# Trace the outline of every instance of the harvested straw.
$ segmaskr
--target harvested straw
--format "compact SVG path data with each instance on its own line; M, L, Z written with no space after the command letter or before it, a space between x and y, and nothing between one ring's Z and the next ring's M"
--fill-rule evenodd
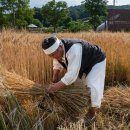
M32 99L31 95L27 94L24 94L25 91L25 93L29 91L30 91L30 89L34 86L35 86L39 84L34 84L36 83L32 81L16 74L14 73L9 72L5 69L1 67L0 68L0 91L1 89L0 94L0 96L7 96L9 92L6 92L10 90L11 91L16 95L19 100L19 101L24 103L25 101L30 100Z
M6 96L0 98L2 102L3 100L4 104L5 105L0 105L0 129L3 130L30 130L33 124L30 123L32 123L31 120L28 115L24 108L18 103L17 99L13 94L9 93L8 92L8 96L4 97Z
M95 124L95 128L92 129L95 130L111 130L109 129L116 130L129 130L130 128L130 88L126 87L125 88L121 87L112 87L106 91L104 95L104 99L102 103L102 106L100 110L97 115L96 123ZM66 125L63 125L59 127L59 130L85 130L87 129L83 128L83 122L82 120L75 124L71 122L67 128Z
M48 95L44 89L48 86L44 86L37 84L36 85L33 81L29 80L17 75L1 69L0 72L0 89L4 88L4 87L9 89L16 93L18 95L23 95L25 99L25 95L29 96L31 95L34 99L35 103L41 108L39 116L40 123L42 122L45 129L46 129L50 130L55 128L58 124L63 124L65 120L67 122L71 122L76 121L81 118L84 113L86 112L84 108L86 108L88 104L88 101L89 97L88 97L86 88L81 86L69 86L62 90L57 92L53 95ZM125 125L127 128L129 123L130 117L130 88L120 88L114 87L109 89L105 92L105 94L104 99L102 105L101 110L97 117L96 127L99 128L106 129L110 128L115 129L122 129ZM38 110L36 106L36 109L38 112L39 108ZM37 123L33 126L37 125ZM21 98L21 96L18 97Z
M103 106L102 108L109 113L113 112L111 113L114 114L118 114L118 116L124 116L122 115L130 113L130 88L126 87L128 88L119 87L121 88L113 87L111 88L105 92L104 100L103 102Z
M106 91L104 97L103 103L102 104L101 111L98 116L97 123L98 128L102 127L102 126L107 129L109 128L114 129L118 129L120 130L125 128L125 125L127 128L129 124L130 118L130 88L126 87L112 87Z
M64 89L61 91L56 92L54 95L48 95L45 90L47 86L43 86L38 84L36 84L32 81L22 77L13 73L11 73L1 68L0 75L1 79L3 79L2 84L3 82L3 86L8 89L13 91L18 97L20 99L26 99L25 96L28 97L28 96L31 97L32 96L35 102L41 109L42 116L41 118L44 123L45 128L48 129L52 129L58 124L64 123L63 122L64 120L69 121L75 121L85 112L83 108L87 106L89 98L86 97L87 93L86 94L87 89L80 86L69 86Z
M13 89L11 90L15 89L13 90L20 88L24 89L25 87L25 89L29 88L27 89L31 88L32 88L32 87L35 83L32 81L25 78L14 73L11 73L1 67L0 68L0 76L2 80L3 78L3 83L7 85L9 89Z
M83 108L86 108L88 106L89 102L89 97L87 97L87 89L79 86L69 86L62 90L57 92L54 94L53 95L51 94L48 95L45 90L45 87L36 85L37 86L33 86L29 91L26 91L26 92L19 89L17 92L21 94L27 94L32 95L33 99L35 99L35 103L38 104L39 108L41 108L41 119L44 124L44 128L49 130L53 129L52 130L58 125L63 123L64 121L69 122L74 122L79 120L79 118L83 117L84 113L86 113L86 110Z

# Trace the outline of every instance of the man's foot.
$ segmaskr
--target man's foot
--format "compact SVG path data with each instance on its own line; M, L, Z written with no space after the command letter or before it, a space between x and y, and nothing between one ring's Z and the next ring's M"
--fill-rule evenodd
M84 123L85 127L89 127L90 126L95 122L96 118L96 108L90 108L88 112L85 116L84 119Z
M96 116L94 115L89 114L91 113L87 113L84 118L84 123L85 127L89 127L95 122L96 118Z

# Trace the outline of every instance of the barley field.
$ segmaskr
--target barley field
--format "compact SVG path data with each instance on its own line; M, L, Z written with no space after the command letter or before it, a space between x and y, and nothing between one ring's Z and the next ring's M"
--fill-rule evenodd
M44 54L41 47L41 41L46 37L51 36L51 34L29 33L25 31L21 32L15 32L10 30L8 31L4 31L0 33L0 61L1 65L11 72L13 72L28 78L39 83L43 84L47 82L47 83L51 80L52 70L52 60L46 56ZM76 38L83 39L98 45L103 48L103 49L106 53L107 59L107 69L106 80L106 84L114 85L118 83L123 83L123 84L127 83L129 86L130 82L130 33L123 33L125 32L117 33L111 33L107 32L99 33L90 32L86 33L87 32L82 32L80 33L59 33L58 32L57 37L62 38Z
M53 130L55 129L59 121L61 125L57 127L57 130L88 130L84 128L82 118L79 118L75 121L75 120L69 118L70 114L74 114L75 115L74 111L81 114L81 117L86 112L87 108L85 110L83 107L87 99L84 100L84 96L79 97L80 94L84 92L82 88L77 87L77 91L72 91L74 87L70 87L71 91L69 91L69 88L56 94L53 98L54 98L55 103L48 98L46 104L49 106L54 106L55 110L51 113L47 113L42 111L37 108L35 103L32 102L32 97L35 95L41 95L45 95L43 87L51 83L52 77L52 59L45 55L42 50L41 45L42 40L47 37L51 36L53 34L41 33L30 33L24 30L20 32L21 31L7 30L3 30L0 34L0 90L1 88L0 97L0 130ZM63 38L77 38L82 39L102 47L105 52L106 52L107 62L105 89L104 97L101 109L98 113L96 122L92 126L92 130L130 130L130 87L129 89L130 83L130 33L120 32L115 33L107 32L98 33L92 32L80 32L78 33L58 33L56 37ZM57 106L56 101L60 104L62 103L62 108L61 106ZM83 109L82 111L78 110L81 105ZM79 101L80 97L83 102ZM31 93L29 89L29 88L31 88ZM29 94L33 94L30 96Z

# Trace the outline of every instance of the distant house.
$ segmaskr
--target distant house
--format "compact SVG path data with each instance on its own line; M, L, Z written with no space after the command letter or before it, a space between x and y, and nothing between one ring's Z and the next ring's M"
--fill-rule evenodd
M31 24L27 26L29 27L27 28L37 28L37 26L33 24Z
M111 31L130 31L130 10L126 9L109 9L108 12L108 16L106 22L105 22L98 26L96 31L102 31L106 30Z
M31 32L41 32L41 29L39 28L37 28L39 27L33 24L31 24L27 26L28 30Z
M98 32L99 32L103 31L108 30L108 21L106 21L104 22L97 27L96 30Z
M111 31L130 31L130 10L120 9L110 9L108 12L108 20L107 18L108 24L108 30Z
M37 30L38 27L36 25L32 24L31 24L27 26L29 31L33 31Z

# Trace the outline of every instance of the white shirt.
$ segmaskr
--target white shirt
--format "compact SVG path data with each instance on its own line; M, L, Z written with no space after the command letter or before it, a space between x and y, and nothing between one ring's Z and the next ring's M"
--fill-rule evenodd
M81 66L82 52L82 45L78 43L71 46L71 47L66 54L66 57L68 61L68 65L66 74L64 76L61 80L65 85L69 85L76 81L76 80L78 77L79 71ZM55 59L53 61L53 69L57 69L61 70L63 68L61 64ZM64 55L62 60L66 65L65 61L65 57Z

